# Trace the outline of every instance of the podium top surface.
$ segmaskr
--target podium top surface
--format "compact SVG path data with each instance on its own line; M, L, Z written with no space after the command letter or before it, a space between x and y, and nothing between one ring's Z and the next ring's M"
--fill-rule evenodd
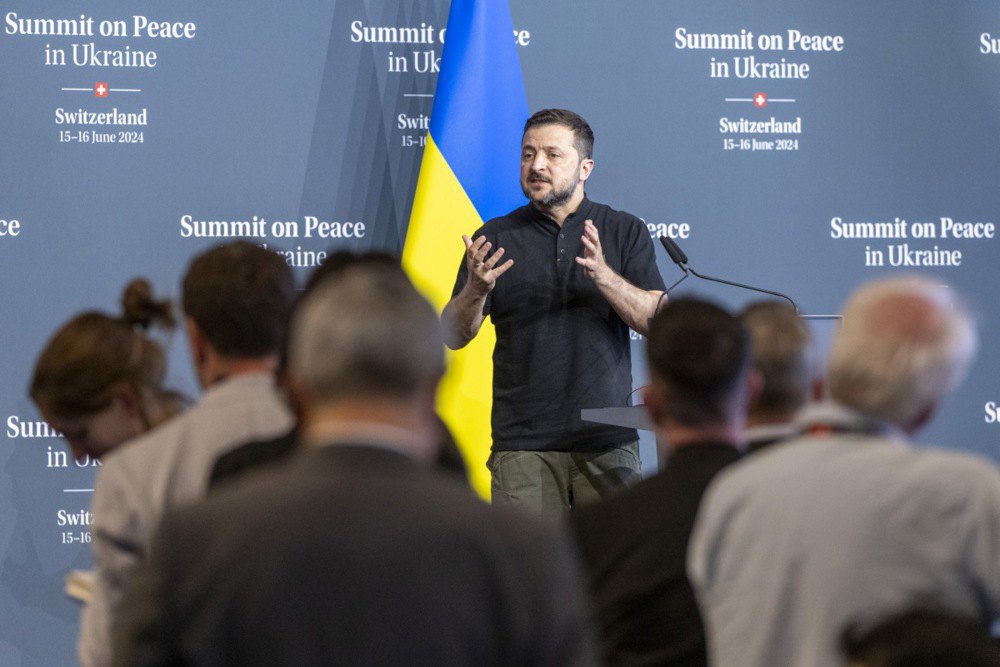
M652 431L653 427L644 405L639 406L585 409L581 410L581 419L585 421L640 430Z

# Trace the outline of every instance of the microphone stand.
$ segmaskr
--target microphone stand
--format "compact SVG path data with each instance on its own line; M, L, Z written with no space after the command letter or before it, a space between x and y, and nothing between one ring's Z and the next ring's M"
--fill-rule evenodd
M711 281L727 285L759 292L781 298L789 302L797 315L799 313L799 309L793 300L787 295L774 291L751 286L744 284L704 275L697 273L694 269L687 267L693 275L704 280Z
M664 294L669 294L672 290L689 277L689 271L687 267L683 265L678 265L684 273L684 275L665 290Z
M794 301L788 296L782 293L723 279L700 274L687 265L687 256L671 237L665 236L660 238L661 243L672 261L684 272L684 276L677 281L664 292L664 296L687 278L689 273L701 279L727 285L759 292L780 298L789 302L797 315L800 311ZM654 313L659 311L663 296L661 296Z

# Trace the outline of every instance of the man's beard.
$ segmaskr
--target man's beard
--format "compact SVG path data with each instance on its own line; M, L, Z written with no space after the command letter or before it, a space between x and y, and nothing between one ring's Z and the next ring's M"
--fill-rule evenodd
M557 207L569 201L575 192L577 183L570 182L564 189L559 189L551 182L552 187L549 193L539 200L533 199L530 191L526 185L522 185L522 190L526 197L537 205L549 208ZM529 175L529 182L531 177Z

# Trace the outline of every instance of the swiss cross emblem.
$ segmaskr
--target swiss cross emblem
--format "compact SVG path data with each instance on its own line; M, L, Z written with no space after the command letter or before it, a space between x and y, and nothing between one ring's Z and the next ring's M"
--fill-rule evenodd
M758 108L763 108L767 106L767 94L759 92L754 94L753 99L754 106Z
M96 82L94 85L94 92L96 97L103 98L108 96L109 89L107 82Z

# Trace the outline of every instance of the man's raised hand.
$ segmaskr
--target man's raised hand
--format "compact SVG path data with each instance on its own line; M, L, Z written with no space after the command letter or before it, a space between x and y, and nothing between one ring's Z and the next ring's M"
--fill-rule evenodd
M477 295L486 295L494 288L497 278L510 269L514 262L510 259L498 266L497 265L504 254L504 248L498 248L492 255L488 254L493 245L486 240L485 236L480 236L474 242L468 235L462 235L463 240L466 246L466 254L468 273L468 285Z
M581 239L584 249L583 257L576 257L575 261L584 267L588 276L596 282L605 276L610 267L606 264L597 228L589 218L584 223L584 234Z

